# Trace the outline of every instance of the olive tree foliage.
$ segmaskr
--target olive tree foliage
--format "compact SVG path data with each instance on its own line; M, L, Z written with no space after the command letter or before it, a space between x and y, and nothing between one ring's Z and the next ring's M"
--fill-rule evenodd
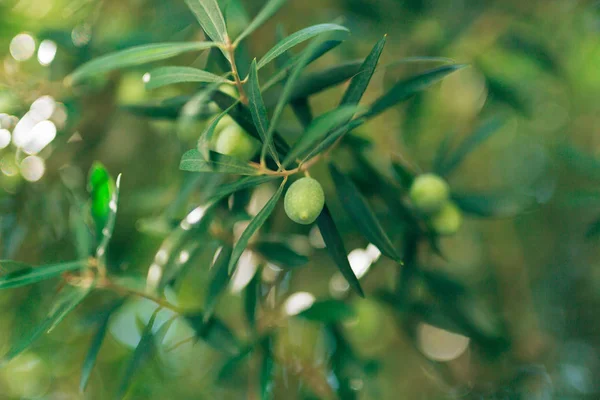
M312 177L306 193L299 184L286 200L285 210L293 221L315 223L334 265L352 290L346 296L373 296L400 314L409 314L441 328L463 334L493 350L506 347L504 336L484 333L461 311L464 290L449 278L418 269L418 246L424 244L439 253L438 238L458 231L463 212L487 217L503 214L502 199L453 193L444 180L475 147L500 128L501 120L489 120L463 142L451 147L449 142L442 144L430 173L418 176L413 166L394 161L383 174L361 153L368 142L351 134L373 118L407 100L466 66L443 59L415 58L407 61L438 65L396 82L369 105L360 102L375 72L386 67L378 64L387 39L384 35L362 59L306 73L305 68L351 37L348 29L337 23L315 24L288 35L280 35L275 46L257 58L250 58L247 43L253 32L285 5L285 0L269 0L253 19L233 33L216 0L185 0L205 34L205 41L147 44L108 54L81 65L64 82L72 87L110 71L169 59L187 52L210 52L211 67L205 70L184 66L162 66L151 70L143 77L148 90L186 82L201 83L201 90L184 99L166 99L151 112L175 112L183 122L209 118L198 135L198 145L181 155L180 170L225 178L203 188L203 201L175 226L159 248L146 276L127 279L110 269L110 242L118 211L121 175L114 178L101 163L95 163L88 175L89 203L80 207L81 212L74 224L80 259L35 267L12 261L1 261L0 290L6 290L58 278L63 282L45 319L36 329L15 341L3 360L13 359L43 334L51 331L92 293L116 292L119 300L96 312L101 316L81 371L81 390L85 390L103 342L111 316L130 297L147 298L176 315L156 329L156 312L147 324L140 327L141 339L130 359L117 394L122 398L149 354L159 348L172 321L183 318L196 332L192 339L205 341L228 358L220 375L229 376L255 354L261 361L256 378L261 398L269 398L280 359L272 346L278 335L278 322L261 319L269 286L280 284L262 282L260 267L244 289L244 312L248 331L241 335L228 327L215 312L219 300L236 271L241 257L249 249L281 267L284 275L304 265L309 260L285 243L271 241L260 231L277 208L281 207L289 184L310 175L311 167L326 164L342 207L363 237L397 266L397 280L394 289L365 293L360 283L364 276L352 269L340 230L329 209L332 199L325 195ZM323 298L291 318L303 318L323 325L334 343L329 370L336 379L337 385L320 385L306 378L307 387L321 398L346 397L353 391L348 384L356 370L372 370L370 362L358 358L337 324L355 313L346 300ZM210 244L215 250L203 309L185 309L168 300L164 291L184 278L188 267L182 253ZM377 193L366 193L335 160L335 152L344 146L369 179ZM309 98L340 83L347 85L335 108L314 116ZM252 192L263 184L277 188L256 215L250 216L245 210ZM279 126L287 108L291 109L302 127L302 133L292 140ZM381 199L389 211L389 218L399 228L391 233L369 203L373 195ZM214 145L226 124L238 130L232 133L232 152ZM413 298L411 288L417 280L427 286L431 295L428 299ZM247 134L257 146L254 150L235 153L235 145L245 140ZM264 76L265 66L275 63L275 74ZM238 222L246 223L243 232L233 230Z

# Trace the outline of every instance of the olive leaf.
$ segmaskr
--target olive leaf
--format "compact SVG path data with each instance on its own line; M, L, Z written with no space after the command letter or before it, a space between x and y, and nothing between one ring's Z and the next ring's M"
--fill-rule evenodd
M314 321L328 323L339 322L354 317L355 313L352 307L340 300L328 299L329 300L316 301L307 309L301 312L297 315L298 317Z
M236 39L234 43L236 45L245 38L253 32L271 17L283 6L287 0L269 0L252 21L246 28Z
M261 139L261 141L267 145L269 153L277 163L279 160L274 144L269 140L268 142L267 137L269 129L269 123L266 108L262 96L259 83L256 63L256 59L254 59L251 64L249 77L248 80L248 92L249 106L253 122Z
M326 204L321 213L317 219L317 223L327 249L330 255L340 271L352 289L356 291L361 297L365 297L359 282L350 265L347 256L347 252L344 246L343 241L327 206Z
M195 16L202 28L213 41L224 44L226 43L227 33L226 27L223 15L216 0L185 0L186 3Z
M275 361L273 353L273 340L272 336L268 335L261 341L261 345L263 356L260 373L260 396L261 400L267 400L273 398L273 386Z
M180 164L180 169L185 171L196 172L214 172L234 174L245 175L257 175L260 171L255 167L248 163L227 155L211 151L209 152L210 156L210 160L207 160L197 149L192 149L183 154Z
M92 285L86 286L69 286L60 291L50 310L42 322L34 328L32 332L18 335L17 341L11 345L8 351L2 358L2 363L9 361L31 346L31 344L41 337L45 333L51 332L67 315L85 299L92 289Z
M391 107L403 101L407 100L416 94L428 88L432 85L440 81L448 75L466 67L466 65L460 64L455 64L451 65L446 65L432 69L420 74L399 82L392 86L389 91L373 103L367 117L371 118L381 113Z
M353 183L347 176L343 174L332 164L330 164L330 171L336 186L337 193L343 205L350 217L358 227L362 235L373 244L378 247L383 254L395 261L400 261L400 257L384 230L381 226L366 200Z
M150 71L149 76L145 82L146 89L153 89L168 85L179 83L199 82L208 83L228 83L227 79L220 76L200 69L189 67L162 67Z
M308 27L294 33L282 39L260 59L257 65L257 69L260 69L283 54L290 49L303 42L321 34L334 31L343 32L346 36L350 33L348 29L340 25L328 23L329 24L321 24Z
M232 274L243 252L246 248L250 239L257 230L259 230L273 211L283 191L287 178L284 178L275 194L271 198L256 216L252 220L242 234L236 243L230 260L228 269L230 274Z
M286 243L278 241L266 241L262 240L254 244L252 248L255 250L267 260L281 267L288 268L295 268L303 266L309 261L307 257L297 253L286 244Z
M87 260L82 260L80 261L75 261L48 265L36 267L29 266L19 263L23 268L16 269L4 275L0 276L0 289L4 289L15 288L33 284L42 281L53 278L64 273L79 270L85 268L88 264ZM3 267L12 262L6 261L0 261L0 266Z
M231 259L232 247L224 246L219 249L218 256L211 268L211 277L205 301L205 307L204 318L205 322L211 318L217 303L218 299L222 294L230 280L230 276L228 273L228 268L230 257Z
M245 289L244 294L244 309L247 321L252 331L254 332L256 328L256 312L258 303L260 286L260 270L258 270L248 284Z
M66 79L67 82L76 83L88 77L127 67L141 65L174 57L186 52L205 50L217 45L212 42L195 42L193 43L166 43L143 45L112 53L94 59L82 65L69 75Z
M202 340L215 349L228 354L239 354L240 350L240 343L230 328L225 323L213 316L210 319L206 320L202 311L199 311L194 313L184 314L183 316L193 329L198 340Z
M280 177L272 175L262 175L258 176L246 176L233 182L223 184L215 188L210 197L210 201L215 202L236 192L242 190L251 188L280 178Z
M306 156L316 143L320 141L329 133L342 124L346 123L357 111L358 107L353 105L339 107L324 114L312 121L300 138L292 147L288 153L282 164L283 168L288 166L297 159L302 159Z

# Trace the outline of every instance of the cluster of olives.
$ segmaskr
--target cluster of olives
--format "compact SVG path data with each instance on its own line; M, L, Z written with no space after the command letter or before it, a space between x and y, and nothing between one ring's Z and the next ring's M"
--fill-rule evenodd
M413 206L426 218L429 225L438 235L451 235L457 232L461 225L462 221L462 215L459 209L450 199L450 192L449 187L445 180L434 174L427 173L416 177L411 186L409 195Z

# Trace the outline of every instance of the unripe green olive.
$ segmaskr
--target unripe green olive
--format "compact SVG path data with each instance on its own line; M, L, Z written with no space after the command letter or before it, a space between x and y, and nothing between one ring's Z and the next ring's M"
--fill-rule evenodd
M426 214L432 214L441 209L444 204L448 201L449 195L449 188L444 179L434 174L424 174L415 178L410 189L410 198L415 208Z
M245 132L235 123L233 122L225 127L219 132L214 145L214 150L219 153L224 154L246 161L252 159L256 153L259 147L259 143Z
M442 235L451 235L456 233L459 229L462 223L462 215L460 209L453 203L449 201L437 212L431 217L430 222L431 225L437 234Z
M287 191L285 196L284 203L285 212L291 220L297 223L306 225L314 222L322 211L325 199L323 189L318 181L309 177L305 177L298 180L291 185Z

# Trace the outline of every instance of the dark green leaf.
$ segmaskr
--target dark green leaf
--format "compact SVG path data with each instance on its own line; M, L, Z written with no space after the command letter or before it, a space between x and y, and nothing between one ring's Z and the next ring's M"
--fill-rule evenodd
M241 352L231 358L225 363L221 369L218 374L217 381L222 384L226 384L238 377L240 372L239 369L247 362L253 351L253 346L246 346Z
M74 238L78 258L85 259L91 255L92 245L92 235L85 221L82 209L76 206L72 206L69 213L69 222Z
M261 9L254 19L238 37L236 38L235 43L238 43L254 31L270 18L270 17L276 13L287 0L268 0L264 7Z
M260 395L261 400L273 399L274 373L275 361L272 353L273 341L271 336L268 336L261 341L261 346L263 350L263 356L260 373Z
M111 315L124 303L119 301L109 309L106 313L93 337L85 359L83 364L80 382L80 391L84 392L86 388L93 369L96 363L97 357L107 332Z
M205 309L204 318L206 323L211 318L219 298L226 288L230 280L230 276L228 273L228 269L229 261L231 256L232 248L227 246L221 248L218 256L211 268L211 277L205 302Z
M442 175L443 173L444 164L448 157L450 150L451 140L454 134L450 133L447 133L442 140L436 151L432 166L432 170L435 174Z
M162 67L152 70L150 73L149 78L145 83L146 89L153 89L164 86L179 83L193 82L216 83L226 83L227 79L212 73L200 69L189 67Z
M358 190L352 181L338 170L333 164L330 164L330 170L336 186L337 193L341 201L347 212L365 238L378 247L383 254L395 261L400 261L400 257L390 240L378 221L366 200Z
M202 312L195 312L197 313L183 315L194 330L197 338L202 340L215 349L230 354L239 354L240 346L238 339L234 335L230 328L225 325L222 321L214 317L213 317L206 321Z
M409 190L411 186L415 176L416 175L412 172L405 166L398 162L394 162L392 165L392 169L396 178L404 190Z
M140 104L129 105L121 106L122 109L134 115L142 117L158 119L174 120L179 117L182 109L190 99L190 96L175 96L177 97L168 98L158 102L151 102ZM210 117L214 114L207 106L205 108L196 113L194 117L197 119L205 119Z
M140 340L129 361L120 383L116 398L121 399L125 396L135 374L143 365L149 357L154 349L154 336L152 332L157 314L160 308L159 307L152 315L148 323L141 333Z
M228 269L230 274L233 272L243 252L246 248L250 239L257 230L262 226L273 211L283 191L287 179L284 179L276 192L273 196L249 224L236 243L233 250Z
M271 142L273 137L274 131L278 123L284 108L291 98L292 93L295 89L297 81L304 68L310 61L316 50L318 50L322 43L324 42L323 37L318 37L312 41L302 53L292 69L283 89L273 113L269 128L267 132L261 155L261 160L264 160L268 148L267 144Z
M41 323L31 332L24 335L20 335L16 343L12 344L8 352L3 357L3 362L8 361L15 357L25 350L45 333L51 332L74 308L82 302L92 289L92 286L85 287L71 286L67 286L59 293L49 312Z
M267 146L268 150L275 161L279 160L273 141L268 139L269 123L267 113L260 89L256 64L256 60L252 60L248 82L248 91L249 106L253 122L260 137L263 144Z
M295 100L308 97L324 90L340 84L355 76L360 72L364 60L357 60L344 63L318 71L313 72L303 75L296 84L293 91L290 96L290 100Z
M453 65L446 65L430 70L397 83L385 94L372 104L368 117L372 117L377 115L395 105L410 98L416 94L428 88L432 85L438 82L448 75L467 66L458 63Z
M244 307L245 313L248 323L253 332L256 328L256 310L258 302L259 293L260 285L260 270L258 270L248 284L245 289L244 296Z
M10 272L8 274L0 276L0 289L14 288L32 284L55 277L65 272L75 271L83 268L87 266L87 260L83 260L81 261L77 261L53 264L37 267L27 267ZM0 261L0 267L5 268L11 268L11 261Z
M348 106L342 106L326 113L313 120L299 139L292 147L283 162L283 167L287 167L297 159L303 159L316 144L323 140L324 137L341 125L349 121L359 108L353 104Z
M297 253L289 247L286 243L271 241L260 241L254 244L253 249L262 255L267 260L281 267L294 268L305 265L309 261L307 257Z
M364 118L357 118L344 125L337 128L327 135L323 141L318 144L315 148L313 148L305 158L306 161L317 155L321 153L332 146L339 139L354 129L363 124L367 120Z
M453 170L465 159L468 154L501 128L505 122L503 118L494 118L487 121L478 128L475 132L465 139L449 157L447 161L442 165L441 171L446 174L450 173Z
M351 307L343 301L330 299L329 300L317 301L309 308L299 313L298 316L309 320L327 323L339 322L351 318L355 316L355 313L352 307Z
M317 220L318 227L325 243L328 251L341 273L352 288L363 298L364 296L361 286L349 263L346 250L344 246L343 241L327 206L326 204Z
M296 32L281 40L261 58L257 65L257 69L260 69L293 47L303 42L323 33L335 31L342 32L348 35L349 33L348 29L342 26L335 24L321 24L308 27Z
M260 172L258 169L248 163L227 155L210 151L210 160L206 160L204 156L196 149L192 149L183 154L180 164L180 169L185 171L196 172L214 172L234 174L245 175L256 175Z
M216 46L214 42L194 42L192 43L169 43L153 44L134 47L121 51L102 56L86 63L75 70L72 74L67 77L67 80L74 83L91 76L127 67L140 65L151 62L170 58L186 52L204 50Z
M386 40L386 36L378 41L364 61L356 75L352 79L341 101L340 105L355 105L359 103L368 86L377 66L379 59L385 45Z
M213 41L221 43L226 43L227 31L223 15L216 0L185 0L188 6L194 14L196 18L205 32Z
M521 195L505 192L494 192L492 193L483 193L469 194L463 193L459 194L455 193L452 197L459 208L465 212L476 216L485 217L504 217L513 216L523 211L529 206L533 205L533 198Z
M278 176L268 175L263 175L259 176L247 176L230 183L228 183L218 186L214 191L210 197L211 201L216 201L223 198L228 196L238 191L255 187L264 183L272 181L279 178Z

